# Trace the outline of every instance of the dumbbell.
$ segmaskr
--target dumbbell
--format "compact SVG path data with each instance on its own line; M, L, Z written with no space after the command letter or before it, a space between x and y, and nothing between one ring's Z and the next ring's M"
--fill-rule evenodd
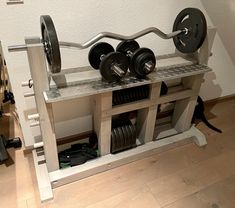
M90 49L88 56L88 59L91 66L95 69L99 69L102 76L105 80L109 82L120 81L126 74L128 70L129 65L128 58L123 54L119 52L115 52L113 47L109 44L105 42L100 42L96 44Z
M123 41L119 43L116 49L119 52L123 53L124 55L128 57L129 61L129 68L132 74L139 78L144 78L150 73L154 71L156 63L156 59L154 54L153 51L147 48L140 48L139 43L134 40L129 40L127 41Z

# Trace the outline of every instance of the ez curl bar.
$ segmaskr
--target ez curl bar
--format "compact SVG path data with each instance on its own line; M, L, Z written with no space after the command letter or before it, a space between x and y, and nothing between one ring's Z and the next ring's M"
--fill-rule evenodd
M42 15L40 18L42 41L49 68L52 73L59 73L61 70L61 62L60 47L63 48L79 49L79 50L87 48L93 45L103 38L108 38L117 40L122 41L128 41L137 39L151 33L155 34L163 39L173 39L175 46L180 52L185 53L193 53L197 51L202 45L204 41L207 34L207 25L205 17L203 13L199 9L195 8L186 8L180 12L177 16L173 25L173 32L168 34L163 33L162 31L154 27L150 27L129 36L108 32L102 32L98 34L92 38L82 44L78 43L59 41L58 40L54 24L50 16L48 15ZM114 81L111 75L114 74L116 78L119 72L119 77L121 80L120 72L127 71L119 67L116 62L112 63L113 62L107 59L108 64L101 64L107 67L100 68L101 74L107 74L110 79L106 81ZM14 46L9 46L8 49L10 51L23 51L27 49L27 45L16 45ZM114 71L109 69L112 68L115 70ZM110 67L114 65L115 67Z

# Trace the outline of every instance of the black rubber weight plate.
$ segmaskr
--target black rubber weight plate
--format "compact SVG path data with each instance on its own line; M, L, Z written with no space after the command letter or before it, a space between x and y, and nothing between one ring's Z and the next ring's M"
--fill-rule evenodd
M185 53L193 53L197 51L202 45L204 41L207 34L207 25L206 20L204 15L199 9L193 8L187 8L183 10L177 15L177 16L173 26L173 31L181 30L186 28L188 29L188 33L187 34L183 33L173 38L174 43L176 47L180 52Z
M42 37L42 41L44 45L44 49L48 63L49 68L52 73L59 73L61 70L61 57L59 43L54 25L54 24L50 16L48 15L43 15L40 17L41 33Z
M116 145L115 144L116 140L115 139L114 131L112 129L111 134L111 151L113 151L114 150Z
M126 75L129 66L129 62L127 57L123 54L119 52L112 52L103 58L100 64L100 72L102 76L105 80L109 82L119 81L123 78L121 77L120 77L114 73L113 74L112 67L114 65L116 65L124 71Z
M156 59L154 54L153 51L147 48L139 48L133 55L131 59L130 70L131 71L139 78L145 78L145 77L149 72L147 73L144 71L145 63L152 61L154 65L153 70L155 67L156 63Z
M97 43L93 46L92 47L89 52L88 57L89 62L91 66L95 69L99 69L101 61L101 59L105 57L108 54L114 51L114 48L109 44L105 42L101 42Z

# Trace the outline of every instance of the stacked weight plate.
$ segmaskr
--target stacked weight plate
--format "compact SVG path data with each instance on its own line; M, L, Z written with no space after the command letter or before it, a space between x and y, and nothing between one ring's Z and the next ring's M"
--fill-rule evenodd
M135 127L128 118L124 117L122 118L117 118L112 120L112 124L111 141L111 153L115 153L134 147L136 147L136 129Z
M140 100L145 99L147 99L149 96L149 85L146 85L142 86L125 89L119 90L113 92L113 106L123 104Z

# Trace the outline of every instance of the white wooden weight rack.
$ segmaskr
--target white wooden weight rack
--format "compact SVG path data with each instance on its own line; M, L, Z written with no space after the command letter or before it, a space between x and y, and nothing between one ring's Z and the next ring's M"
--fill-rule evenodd
M29 116L29 119L38 119L40 121L31 126L40 125L42 139L42 143L35 143L35 149L32 151L33 155L41 201L45 201L53 198L53 193L52 189L63 185L137 160L193 140L199 146L203 146L207 144L205 136L191 124L192 117L200 87L205 73L212 70L206 66L210 55L212 46L216 31L216 28L208 28L208 33L205 41L199 52L186 56L177 52L174 54L157 57L157 69L145 80L140 80L133 77L126 77L121 84L110 84L102 82L99 72L88 67L77 69L65 70L57 74L50 74L47 69L43 45L38 38L29 38L25 39L31 75L33 80L33 85L34 93L38 114ZM58 154L55 132L53 117L52 104L56 102L66 102L67 100L80 98L88 96L92 96L94 102L93 113L93 125L99 141L99 151L101 155L99 158L89 161L82 165L64 169L59 169ZM112 116L134 110L138 110L137 124L137 137L141 144L134 148L114 155L110 153L110 146L111 124ZM116 106L112 106L112 91L139 86L150 85L150 94L148 99L133 102ZM172 121L172 128L161 132L154 138L155 125L158 105L164 103L170 102L176 100ZM180 91L169 93L164 96L160 96L160 92L161 82L179 78L181 79L182 86ZM50 85L49 77L52 77L55 83Z

